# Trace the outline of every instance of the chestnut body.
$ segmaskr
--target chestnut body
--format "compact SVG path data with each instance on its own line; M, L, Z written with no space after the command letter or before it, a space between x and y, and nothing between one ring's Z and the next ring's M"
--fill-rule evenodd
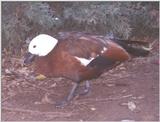
M65 77L75 82L79 82L85 80L87 80L98 77L104 70L113 67L116 63L121 62L126 60L130 57L129 55L122 47L115 43L110 40L107 40L99 36L87 35L89 34L81 33L74 33L76 32L68 33L62 33L62 32L55 38L59 41L58 43L55 47L48 55L41 57L37 57L35 62L36 66L36 72L43 74L47 76L56 77ZM93 58L93 59L88 66L83 65L76 57L82 58L90 60L89 59Z

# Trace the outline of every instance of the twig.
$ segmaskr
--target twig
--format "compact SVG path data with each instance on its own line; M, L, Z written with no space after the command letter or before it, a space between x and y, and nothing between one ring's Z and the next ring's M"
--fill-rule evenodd
M1 103L2 103L10 99L15 96L17 95L15 94L16 95L5 97L7 98L2 99Z
M36 111L24 109L16 108L2 107L2 110L11 111L17 112L21 112L35 114L39 114L52 115L54 117L69 117L73 115L73 113L71 112L69 113L68 111L67 113L61 112L49 112L45 111L47 112Z
M17 77L21 77L19 78L23 77L24 79L22 79L23 81L25 78L26 83L30 85L35 88L37 88L49 93L53 94L57 96L60 96L60 94L54 93L53 92L51 93L52 92L46 89L36 85L36 84L31 83L27 80L31 80L27 78L26 77L26 76L22 74L19 74L13 71L12 72L11 74L16 76ZM16 83L21 81L15 81L17 82L13 82ZM9 83L9 86L13 84L12 82L10 85Z
M31 86L42 90L55 95L58 96L60 96L60 94L56 93L54 93L44 88L38 86L27 81L26 82L27 84L31 85Z
M107 101L111 100L109 101L116 100L127 98L132 96L134 95L130 94L128 95L122 96L120 97L110 98L96 99L88 99L81 101L83 100L80 100L74 103L77 104L83 104L91 102L95 101L93 102L100 102Z
M159 41L155 40L150 44L150 48L153 48L154 44Z
M12 98L13 97L14 97L18 94L13 94L15 95L11 95L7 97L2 99L1 103L2 103ZM28 93L30 91L22 91L24 92L23 93L27 92ZM22 92L18 92L21 93L22 93Z

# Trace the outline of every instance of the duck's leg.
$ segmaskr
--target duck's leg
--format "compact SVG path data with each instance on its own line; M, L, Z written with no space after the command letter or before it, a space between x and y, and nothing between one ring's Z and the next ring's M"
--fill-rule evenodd
M75 95L75 93L78 87L79 87L79 83L74 83L74 84L68 96L67 97L67 101L70 101Z
M87 79L85 82L85 86L83 91L81 92L77 92L78 95L86 95L90 90L90 83Z
M72 99L75 95L75 91L76 91L79 85L79 82L76 82L75 84L75 81L73 86L67 97L62 101L56 103L56 107L62 107L68 104Z
M78 92L77 90L79 87L80 83L78 82L75 83L75 81L72 88L67 97L63 98L65 99L61 101L56 103L56 107L62 107L68 104L69 104L70 101L77 95L86 95L90 90L90 84L88 80L86 81L85 82L85 90L84 88L83 92Z

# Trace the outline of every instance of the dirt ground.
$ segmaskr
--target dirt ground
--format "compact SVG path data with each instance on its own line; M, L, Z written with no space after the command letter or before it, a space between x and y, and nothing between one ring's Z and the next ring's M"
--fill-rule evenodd
M37 79L28 73L31 73L30 69L26 67L21 67L22 59L10 57L11 58L2 57L2 120L5 121L13 120L14 121L49 121L64 120L87 121L117 121L124 120L147 121L159 121L159 58L158 49L152 52L148 57L142 57L134 58L129 61L123 63L117 67L103 74L97 79L93 79L91 82L91 90L88 95L82 96L77 96L69 105L62 108L55 108L53 101L58 101L62 99L67 93L72 85L72 83L66 79L60 78L53 78L51 79L47 78L43 80Z

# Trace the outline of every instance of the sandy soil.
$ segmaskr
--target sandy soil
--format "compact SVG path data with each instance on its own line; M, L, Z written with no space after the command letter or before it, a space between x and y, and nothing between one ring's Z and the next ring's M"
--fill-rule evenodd
M159 76L159 61L157 53L153 53L146 57L133 58L132 60L125 62L117 67L105 73L100 77L91 81L91 90L88 95L82 96L77 96L69 105L62 108L56 108L50 99L53 101L61 100L67 93L72 85L72 83L66 79L60 78L56 78L40 80L35 80L35 78L30 76L29 74L27 78L21 76L16 75L18 74L26 74L30 72L30 69L21 66L18 62L21 62L21 59L11 58L7 60L3 57L2 64L2 120L8 121L10 120L19 121L17 120L30 121L59 120L63 120L92 121L90 120L99 121L103 121L112 120L116 121L125 120L158 121L159 117Z

